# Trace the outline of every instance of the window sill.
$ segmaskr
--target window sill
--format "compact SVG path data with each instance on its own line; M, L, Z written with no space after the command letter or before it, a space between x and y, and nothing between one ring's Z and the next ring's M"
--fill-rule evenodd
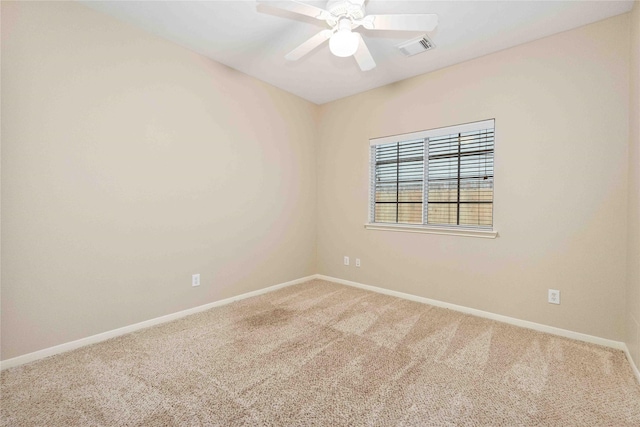
M364 225L366 229L384 231L408 232L415 233L437 234L473 237L495 239L499 233L494 230L468 229L460 228L448 228L418 225L398 224L368 223Z

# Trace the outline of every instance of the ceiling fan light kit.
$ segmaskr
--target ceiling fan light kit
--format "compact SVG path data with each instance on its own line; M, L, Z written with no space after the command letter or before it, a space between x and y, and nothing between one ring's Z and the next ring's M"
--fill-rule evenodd
M364 0L328 0L325 10L297 0L292 0L288 2L271 6L324 21L331 28L322 31L297 47L285 56L286 60L296 61L328 40L331 53L339 57L346 57L353 56L363 72L375 68L376 64L360 33L352 31L361 26L368 30L419 31L432 31L437 25L437 15L429 14L366 15L365 11ZM269 0L257 0L261 3L269 3Z
M357 49L358 49L359 41L357 34L353 33L351 27L351 22L347 19L342 19L338 25L338 29L331 37L329 43L330 50L335 56L342 57L348 57L354 55Z

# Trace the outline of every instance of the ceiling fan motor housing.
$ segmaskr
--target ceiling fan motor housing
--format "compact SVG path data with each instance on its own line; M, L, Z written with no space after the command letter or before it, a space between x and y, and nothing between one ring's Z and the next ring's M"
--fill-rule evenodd
M326 9L333 15L326 21L333 27L341 18L348 18L354 20L362 19L365 15L364 5L353 3L347 0L329 0L327 4Z

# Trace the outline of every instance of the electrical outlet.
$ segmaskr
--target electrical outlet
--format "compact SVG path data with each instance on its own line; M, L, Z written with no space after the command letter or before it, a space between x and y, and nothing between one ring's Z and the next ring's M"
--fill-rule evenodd
M192 285L193 287L200 286L200 274L193 274L192 277Z
M554 304L560 304L560 291L558 290L549 289L548 292L548 302Z
M345 266L349 266L350 262L350 260L348 256L344 256L344 264Z
M357 267L361 267L361 260L358 258L356 258L355 262L355 266Z

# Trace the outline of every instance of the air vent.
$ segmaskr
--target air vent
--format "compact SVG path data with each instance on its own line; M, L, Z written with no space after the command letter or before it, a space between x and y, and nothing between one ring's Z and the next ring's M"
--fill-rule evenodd
M435 44L425 35L405 42L397 46L402 53L407 56L412 56L435 48Z

